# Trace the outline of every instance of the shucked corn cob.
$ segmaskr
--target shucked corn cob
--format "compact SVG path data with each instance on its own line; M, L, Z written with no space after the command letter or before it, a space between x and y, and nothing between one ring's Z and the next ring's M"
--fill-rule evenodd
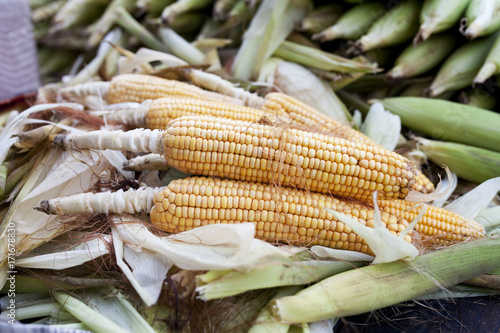
M149 75L137 74L123 74L115 76L110 82L90 82L67 87L61 89L61 93L64 98L75 100L80 100L84 98L88 95L97 95L103 97L108 104L127 102L142 102L148 99L156 99L169 96L174 97L185 97L219 101L223 101L236 104L243 104L240 100L217 93L207 91L195 86L181 81L165 79Z
M266 111L281 114L285 113L296 123L302 125L305 129L322 132L336 137L343 138L347 140L357 142L375 147L383 148L380 145L372 140L367 136L351 127L321 113L308 105L293 97L282 93L268 93L265 102L261 108ZM434 184L423 174L417 170L416 173L416 182L412 188L423 193L428 193L434 191Z
M469 239L484 237L485 233L484 227L478 223L474 221L466 219L457 214L442 208L432 206L428 206L427 210L423 216L421 221L416 225L415 229L421 233L425 242L429 245L446 245L454 242L465 241ZM380 210L405 219L411 222L418 214L421 208L412 208L416 204L403 200L379 200L378 203Z
M169 122L173 119L184 116L214 116L237 120L256 122L260 120L263 115L265 115L265 111L241 105L237 105L220 101L191 98L184 98L169 97L152 100L151 103L144 103L139 107L118 110L114 112L107 113L106 117L108 121L115 121L129 126L153 129L166 129Z
M366 253L371 252L366 243L347 226L337 220L323 208L329 208L354 218L364 225L374 227L374 209L370 205L327 195L283 187L249 182L217 179L206 177L191 177L172 181L166 188L144 188L137 190L97 193L86 193L43 201L40 209L49 214L110 213L143 213L149 211L152 223L169 232L176 233L211 224L253 222L256 227L256 237L270 241L279 241L299 245L312 245L317 244L334 248L358 251ZM429 245L444 245L475 238L484 237L484 228L475 222L463 218L442 208L429 207L415 229L420 231L422 240ZM416 204L401 200L378 200L381 211L381 220L392 233L397 234L404 230L410 221L418 215L419 207L412 208ZM409 242L416 242L409 234L404 239Z
M371 201L373 192L378 190L380 198L404 198L415 181L415 167L409 160L393 152L335 137L312 132L214 117L183 117L171 121L166 131L135 130L124 133L120 131L99 131L61 136L55 140L65 147L80 148L132 150L138 152L150 152L164 154L168 164L177 169L189 174L224 177L233 179L283 184L299 187L318 192L331 192L340 196L348 196L364 201Z
M328 195L308 192L285 187L281 188L270 185L256 183L200 177L192 177L185 179L172 181L167 187L155 194L153 208L151 212L151 222L170 233L177 233L207 224L253 222L256 226L256 237L270 241L283 241L294 244L310 246L316 244L337 248L368 253L369 249L365 242L348 227L321 208L327 207L355 218L364 225L373 227L373 209L361 203L334 198ZM388 214L382 214L382 220L389 230L395 233L401 232L408 224L407 220L396 218ZM408 234L404 239L411 242L411 238Z
M239 181L217 179L205 177L191 177L172 181L167 187L113 192L87 193L43 201L40 209L50 214L107 213L139 213L150 212L151 222L167 232L176 233L211 224L231 224L251 222L256 226L256 237L274 242L280 241L298 245L312 245L317 244L330 247L369 253L368 245L347 226L337 220L322 207L327 207L347 215L372 228L374 212L370 206L351 200L339 199L326 195L289 188L280 188L273 185ZM381 216L382 221L390 231L396 234L402 231L408 225L408 221L383 212ZM411 243L411 235L406 235L405 240Z

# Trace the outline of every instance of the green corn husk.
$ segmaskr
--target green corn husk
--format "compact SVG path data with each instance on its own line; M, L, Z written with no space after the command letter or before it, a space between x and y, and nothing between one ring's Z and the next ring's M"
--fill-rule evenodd
M455 38L450 35L436 35L415 46L411 45L406 48L395 61L395 65L387 74L387 78L394 79L406 77L414 77L422 74L430 70L440 63L452 50L455 44Z
M282 286L301 285L312 283L341 272L361 266L361 263L354 263L339 261L325 261L314 260L310 261L296 262L292 264L280 264L261 268L257 268L248 272L228 271L210 271L202 275L197 276L197 280L199 297L204 300L208 300L236 295L251 290Z
M467 26L460 29L460 30L467 38L472 39L490 34L496 31L500 28L500 0L471 0L465 14Z
M383 14L385 10L384 6L379 3L369 3L356 6L351 9L341 16L336 24L327 28L319 33L312 36L312 40L319 40L322 42L333 40L340 38L344 39L355 40L363 36L376 19Z
M494 44L490 50L484 63L477 74L473 81L474 84L480 84L485 82L489 78L494 75L500 74L500 33L496 39Z
M280 320L291 323L311 322L336 317L349 316L368 312L415 298L459 283L494 269L500 267L500 238L494 238L467 242L451 247L419 256L410 263L399 261L369 266L339 274L324 280L292 296L280 298L272 303L273 312Z
M402 91L397 95L400 97L424 97L427 89L432 81L432 77L429 77L410 84Z
M433 82L429 88L429 96L434 97L444 92L462 89L472 84L476 75L484 62L495 40L493 36L487 38L470 42L461 47L452 53L445 61L436 75Z
M54 18L53 22L58 30L71 28L80 25L87 25L99 17L110 2L110 0L69 0L58 12Z
M431 161L438 165L445 165L449 167L451 171L455 172L460 178L477 183L481 183L489 179L500 176L500 153L486 149L455 143L440 141L429 140L422 138L417 139L419 149L423 151Z
M264 64L271 56L293 30L296 22L304 16L312 4L309 0L290 1L264 0L259 7L243 37L243 40L232 65L232 73L235 78L246 80L257 75Z
M58 0L44 5L32 11L31 18L32 23L34 24L38 24L44 21L47 21L53 18L54 15L59 11L61 7L63 7L66 1L67 0Z
M403 125L411 129L419 131L425 134L441 140L451 141L484 148L496 151L500 151L500 135L497 134L500 127L500 114L486 110L458 103L442 100L414 97L393 97L381 100L386 109L400 116Z
M420 9L420 3L417 1L406 1L400 3L380 17L370 28L367 34L363 36L356 42L356 46L363 52L376 48L400 44L412 38L418 30L418 17Z
M310 47L287 41L284 41L275 52L274 56L290 61L314 68L327 71L334 71L350 73L373 73L381 71L375 64L366 64L352 60L330 53L329 53Z
M456 0L452 1L446 0L426 0L423 5L420 14L420 30L415 38L415 42L427 40L430 35L447 30L457 23L468 4L469 4L470 0Z
M202 26L206 18L204 14L200 12L188 12L177 15L174 19L169 22L169 27L178 33L181 34L191 33L199 30Z
M340 90L336 92L336 93L340 99L344 102L349 109L359 110L363 115L367 114L370 108L370 106L366 103L360 98L359 98L354 94L348 92L344 90Z
M339 19L342 14L342 6L338 4L329 4L322 6L318 7L314 10L302 20L298 25L298 29L310 33L315 33L319 32L328 27L332 25Z

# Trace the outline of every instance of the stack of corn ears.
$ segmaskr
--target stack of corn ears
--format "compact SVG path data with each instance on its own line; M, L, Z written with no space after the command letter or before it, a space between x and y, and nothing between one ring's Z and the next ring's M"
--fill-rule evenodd
M423 297L439 298L443 289L450 292L444 297L459 297L464 289L471 295L497 294L500 257L497 229L499 224L495 195L500 188L499 115L491 110L496 102L490 76L500 73L499 40L497 16L486 17L480 7L495 13L498 1L403 1L390 9L380 3L356 5L341 3L316 7L313 1L220 1L72 0L49 2L32 0L32 7L44 79L58 82L41 87L34 107L2 118L0 181L3 237L0 277L7 294L11 285L10 274L16 270L16 320L64 328L100 331L197 331L211 327L220 331L247 331L332 328L337 319ZM461 180L482 184L450 204L448 200ZM439 176L426 160L451 169L436 187ZM8 294L1 302L4 316L10 314ZM469 39L450 34L459 30ZM10 253L14 241L17 257Z

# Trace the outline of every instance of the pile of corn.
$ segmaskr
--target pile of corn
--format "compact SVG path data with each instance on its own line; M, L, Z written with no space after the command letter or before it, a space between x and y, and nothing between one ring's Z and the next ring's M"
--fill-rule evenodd
M424 297L439 298L440 289L448 288L458 298L462 291L476 295L498 294L500 259L496 194L500 188L500 115L495 112L497 87L494 76L500 74L500 14L500 1L463 0L454 2L405 0L391 7L377 1L359 5L341 1L324 5L312 1L170 0L30 0L43 79L50 83L40 88L33 108L1 117L0 183L3 248L0 275L4 293L1 313L9 316L9 296L16 304L15 321L94 331L219 331L316 331L321 324L332 330L338 319ZM17 295L10 297L7 276L16 272ZM440 166L446 165L460 180L450 173L438 187ZM11 238L15 240L16 256L10 255ZM443 209L444 203L468 193Z

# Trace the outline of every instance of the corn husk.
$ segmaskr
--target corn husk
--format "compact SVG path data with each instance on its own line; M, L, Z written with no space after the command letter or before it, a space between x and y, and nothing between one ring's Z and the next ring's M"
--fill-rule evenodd
M446 0L425 0L420 13L420 28L415 40L417 42L427 40L430 35L447 30L457 23L468 4L469 4L470 0L456 0L451 2Z
M464 88L472 84L476 75L483 64L495 40L494 35L487 38L470 42L461 47L452 53L445 61L436 75L429 89L429 94L432 98L443 93L443 92L456 90Z
M260 5L258 11L254 16L250 25L243 37L243 40L232 66L232 73L234 77L245 80L256 76L265 63L286 38L293 29L296 22L304 17L311 4L308 0L291 1L285 0L280 1L274 0L264 0Z
M405 78L418 76L427 72L436 66L453 50L455 43L455 38L450 35L435 35L416 46L412 45L408 46L398 57L395 62L395 66L387 73L387 77L391 79Z
M441 140L452 141L498 151L500 151L500 137L498 134L498 128L500 128L500 115L490 111L458 103L448 101L415 97L394 97L392 98L386 98L381 101L385 108L401 117L402 124L407 127L418 131Z
M366 4L362 4L354 7L341 16L337 23L312 36L312 40L319 40L323 42L337 39L339 38L353 40L360 38L378 18L383 14L385 10L384 6L378 3L370 3Z
M338 4L328 4L316 8L303 19L298 23L298 29L312 34L321 31L329 26L333 25L339 18L342 14L342 6Z
M471 0L465 14L466 20L466 26L465 26L459 30L468 38L472 39L490 34L496 31L500 28L500 0Z
M423 151L430 160L439 165L446 165L461 178L473 182L480 183L494 177L500 177L500 153L486 149L455 143L430 140L419 138L418 141L419 145L419 149Z
M419 256L410 264L399 261L360 268L339 274L324 280L298 293L294 296L284 297L273 302L273 314L283 321L291 323L311 322L329 318L356 315L409 300L447 287L500 267L500 253L499 248L500 238L494 239L484 239L468 242Z
M406 2L401 2L389 10L374 23L370 28L367 34L363 36L356 42L356 46L360 48L363 52L380 47L385 47L402 43L410 39L417 32L418 26L418 16L420 9L420 3L417 1L404 1Z
M474 84L483 83L489 78L494 75L500 74L500 33L495 42L490 50L486 59L484 63L475 77L473 82Z

